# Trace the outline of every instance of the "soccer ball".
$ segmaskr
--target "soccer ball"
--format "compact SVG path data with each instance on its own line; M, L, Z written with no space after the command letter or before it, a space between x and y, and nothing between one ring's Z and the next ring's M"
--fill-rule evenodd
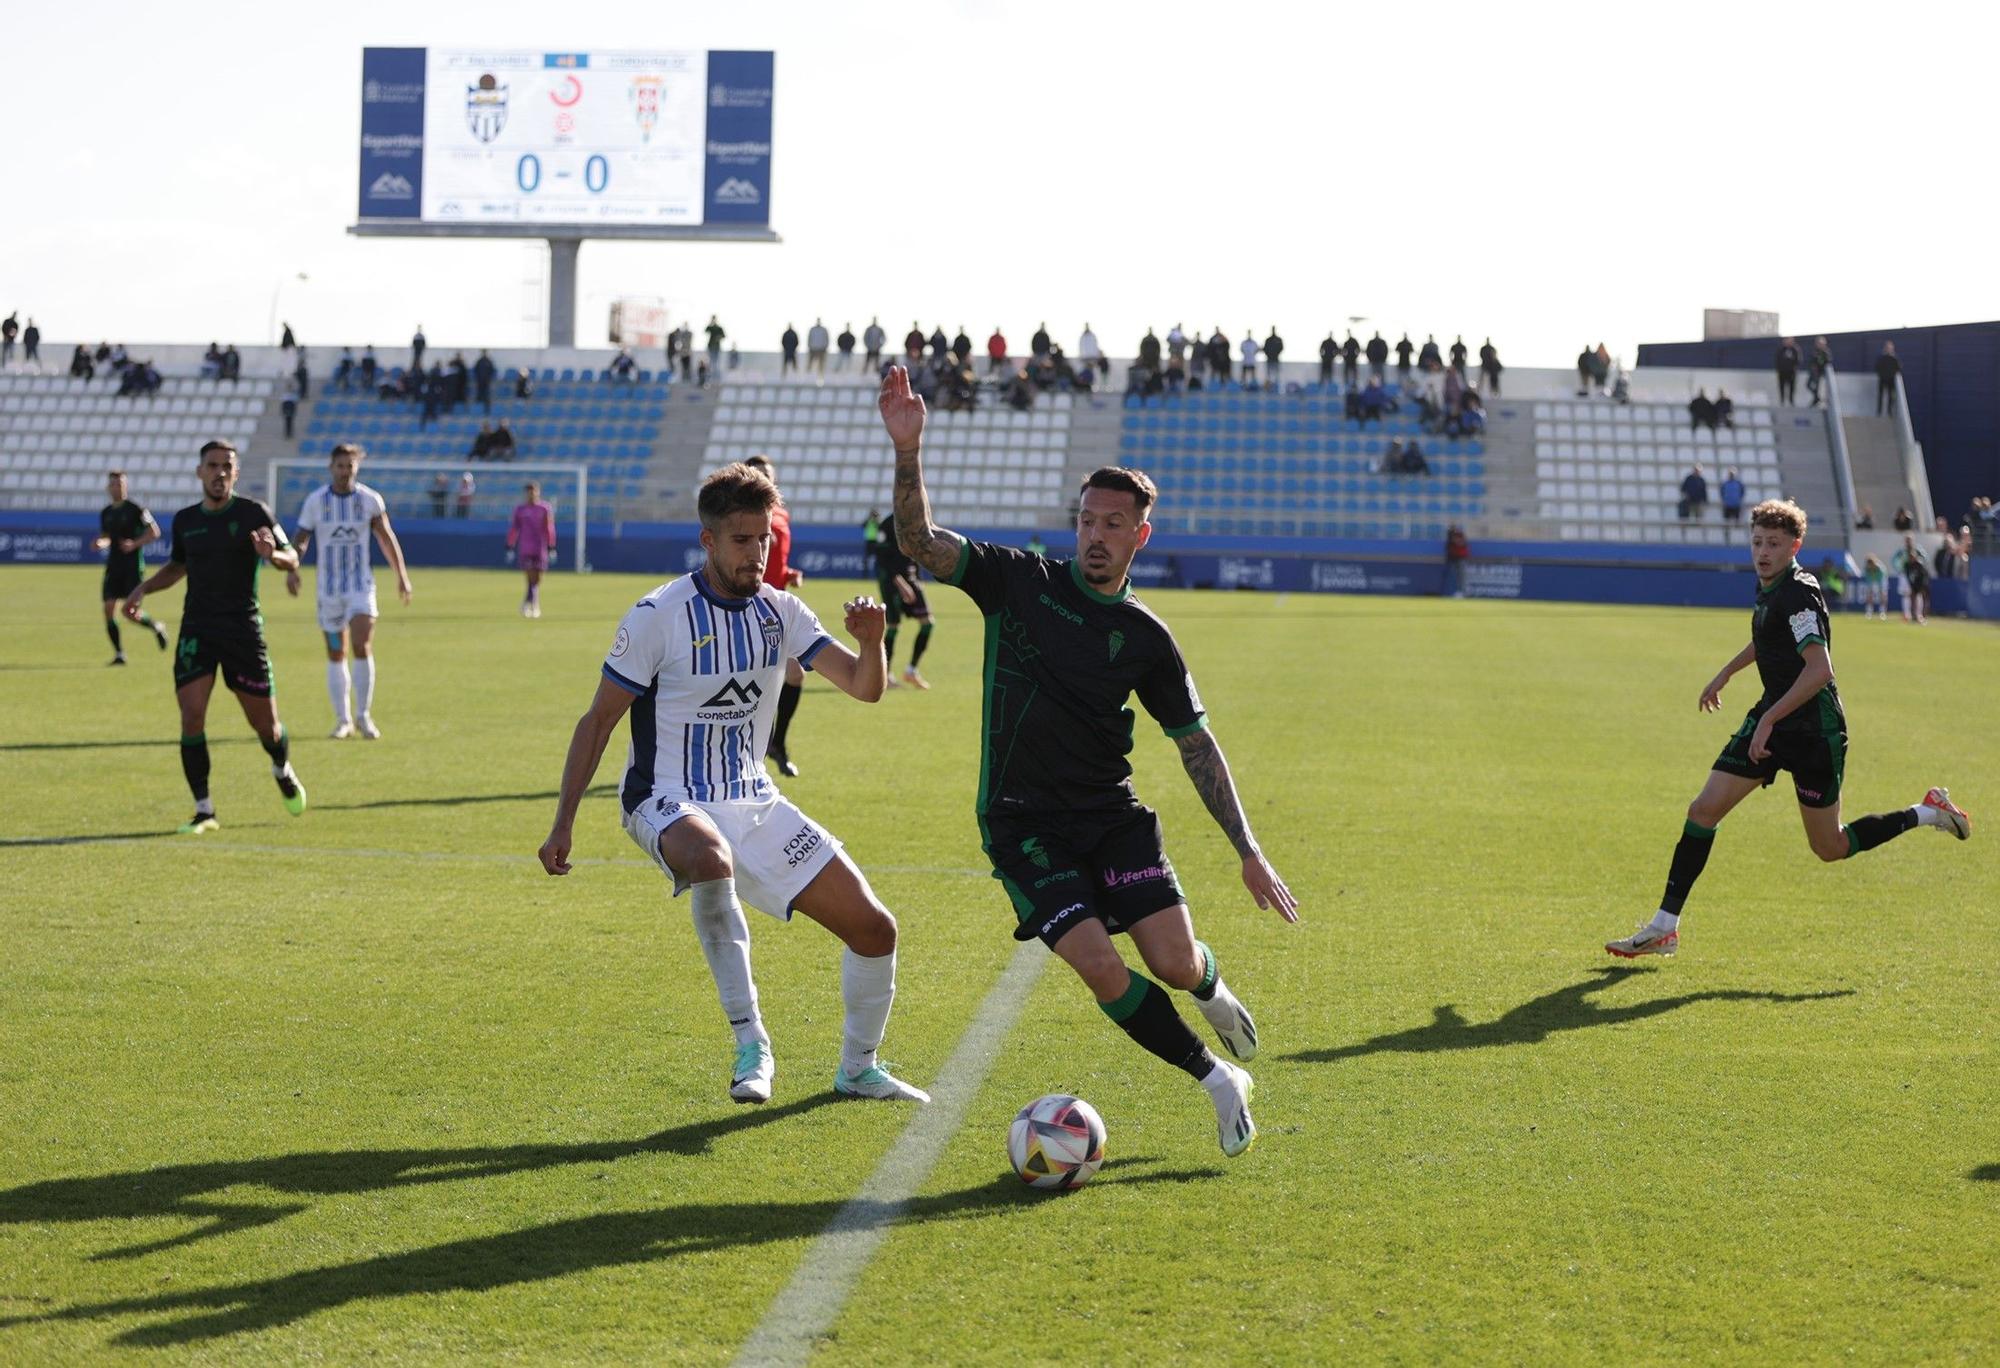
M1053 1094L1039 1098L1019 1111L1009 1130L1008 1157L1018 1176L1031 1186L1043 1189L1071 1189L1082 1185L1101 1168L1105 1157L1105 1124L1091 1104L1071 1095Z

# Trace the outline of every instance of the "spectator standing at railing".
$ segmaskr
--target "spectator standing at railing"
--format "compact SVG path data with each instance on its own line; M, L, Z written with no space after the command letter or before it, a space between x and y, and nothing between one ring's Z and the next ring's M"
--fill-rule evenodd
M1408 383L1412 368L1412 358L1416 349L1406 331L1394 348L1397 356L1398 378L1399 386Z
M1089 366L1093 371L1102 371L1104 367L1104 356L1098 339L1087 321L1079 338L1077 355L1081 363ZM1154 365L1157 370L1158 343L1156 338L1154 345L1155 349L1155 360Z
M1961 556L1959 545L1947 519L1940 515L1936 520L1936 529L1941 540L1932 560L1932 567L1935 579L1958 579Z
M435 474L429 490L431 513L434 518L442 519L446 516L450 484L447 476L442 470Z
M986 347L989 359L989 375L1003 371L1006 367L1008 352L1007 341L1000 327L997 325L987 341Z
M22 334L23 358L24 363L39 366L39 347L41 333L34 319L30 317Z
M1138 346L1138 360L1142 368L1150 372L1157 372L1161 363L1161 343L1150 327Z
M1467 366L1468 350L1461 335L1457 335L1449 350L1451 369L1456 372L1462 382L1467 379Z
M310 375L305 348L296 348L297 359L293 374L298 399L302 402L309 398Z
M279 344L281 351L293 350L297 345L294 333L289 322L282 323L281 339Z
M1497 349L1488 337L1483 343L1479 351L1483 387L1489 395L1497 398L1500 394L1500 379L1503 368Z
M455 354L447 364L448 411L469 406L471 393L469 368L461 352ZM636 365L627 354L625 358L632 371L636 372Z
M1892 416L1896 413L1896 386L1902 369L1893 342L1885 342L1882 351L1875 364L1878 386L1876 401L1876 414L1886 413Z
M1427 333L1427 339L1419 351L1417 365L1419 371L1427 375L1435 374L1443 368L1442 354L1434 336Z
M1031 358L1038 360L1048 355L1051 349L1052 343L1044 321L1038 327L1031 339Z
M798 370L797 352L799 345L799 337L794 327L788 323L787 327L781 337L781 374Z
M864 349L864 365L872 374L880 367L882 356L882 351L887 339L887 334L880 324L878 318L871 318L871 322L864 331L862 341Z
M925 337L919 325L913 321L912 327L903 339L903 350L906 363L913 368L921 362L925 347Z
M1358 384L1358 365L1362 347L1350 328L1341 346L1343 366L1343 383L1351 389Z
M727 336L726 330L719 324L719 315L713 314L704 329L707 353L712 369L719 364L723 341ZM681 350L684 379L691 372L692 360L688 353L692 337L691 333L685 333Z
M424 353L427 347L427 341L421 324L419 324L411 339L412 360L411 364L412 370L421 370Z
M20 327L17 313L10 313L4 320L0 320L0 367L11 363Z
M482 349L472 368L472 374L476 396L484 413L490 414L492 407L492 388L497 375L497 367L487 349Z
M351 347L344 347L330 383L332 388L346 394L350 389L355 367L355 358Z
M1789 405L1795 405L1796 380L1801 363L1801 354L1794 338L1785 337L1776 352L1775 367L1779 402Z
M463 471L459 480L456 493L456 518L469 519L476 491L476 483L472 472L468 469Z
M1334 333L1330 330L1319 346L1319 356L1320 360L1319 381L1322 386L1329 386L1333 385L1335 363L1339 353L1339 344L1335 337Z
M857 339L849 322L844 325L836 340L838 359L835 367L837 371L844 372L850 369Z
M830 342L830 335L822 320L817 317L807 334L808 367L823 381L826 371L826 360Z
M362 387L364 391L372 392L375 387L379 365L371 344L365 346L359 365L359 370Z
M298 396L294 393L288 392L283 395L280 406L284 429L284 436L287 441L293 440L295 421L298 408Z
M1240 382L1246 388L1250 387L1256 380L1257 365L1261 349L1252 330L1246 329L1245 336L1237 346L1241 360Z
M1274 323L1263 345L1263 353L1266 365L1266 384L1276 388L1281 382L1281 359L1285 344Z
M1809 355L1808 368L1808 386L1811 399L1811 407L1820 407L1823 402L1823 387L1831 361L1829 344L1824 336L1816 339Z
M1905 587L1903 614L1905 620L1917 625L1925 625L1930 604L1931 573L1923 553L1910 536L1905 536L1903 549L1896 553L1894 562L1904 581Z
M1186 359L1188 338L1178 322L1171 328L1167 338L1167 346L1168 358L1171 363L1184 363Z
M1737 470L1732 468L1727 471L1719 489L1721 515L1724 521L1733 522L1740 521L1745 493L1745 488Z
M954 364L954 370L964 370L969 364L973 348L973 344L962 323L952 340L950 349Z
M1216 384L1225 386L1230 378L1232 367L1231 350L1227 336L1218 325L1207 342L1207 356L1209 368L1213 371Z
M1708 499L1707 485L1702 466L1697 462L1680 486L1679 517L1684 520L1699 519Z
M931 360L935 369L941 369L945 367L949 353L949 340L939 324L928 339Z
M1378 330L1374 333L1364 349L1364 353L1369 364L1372 378L1379 382L1386 379L1386 365L1389 349L1388 345Z

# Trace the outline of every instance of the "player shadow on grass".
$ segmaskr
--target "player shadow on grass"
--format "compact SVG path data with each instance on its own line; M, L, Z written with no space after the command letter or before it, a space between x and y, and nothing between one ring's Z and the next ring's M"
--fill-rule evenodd
M1589 978L1518 1005L1491 1022L1471 1024L1450 1003L1436 1007L1430 1025L1377 1036L1356 1044L1329 1049L1297 1052L1282 1058L1300 1062L1323 1063L1387 1052L1419 1053L1537 1043L1558 1032L1642 1020L1703 1001L1793 1003L1833 999L1853 995L1851 989L1792 994L1752 990L1715 989L1653 999L1622 1006L1599 1006L1591 995L1620 982L1655 979L1651 973L1607 966L1593 971Z
M870 1231L894 1225L921 1224L1032 1210L1036 1204L1011 1172L992 1181L899 1204L868 1201L698 1203L647 1210L605 1213L207 1289L116 1299L41 1313L0 1317L0 1329L34 1323L95 1320L134 1315L157 1318L113 1336L111 1343L135 1348L199 1344L231 1335L274 1329L352 1303L455 1291L484 1292L597 1270L814 1237L838 1217L843 1231ZM1211 1167L1100 1178L1093 1186L1196 1182L1221 1175Z
M211 1195L242 1187L259 1187L290 1196L327 1197L433 1183L502 1176L578 1164L608 1163L634 1156L652 1154L702 1155L713 1142L736 1132L794 1117L838 1100L828 1092L774 1107L745 1108L631 1141L449 1148L324 1151L251 1159L175 1165L89 1177L55 1179L0 1191L0 1225L77 1221L185 1219L202 1223L179 1235L108 1250L92 1256L93 1261L134 1258L273 1223L310 1208L309 1201L263 1203L215 1200Z
M1973 1181L2000 1181L2000 1163L1991 1163L1975 1167L1968 1175Z
M315 805L320 811L351 811L394 808L439 806L446 807L505 802L552 802L561 796L556 790L547 792L486 794L385 799L348 803L331 803ZM605 797L617 794L620 788L613 783L591 786L586 792L586 797Z
M82 844L127 842L175 837L176 833L171 829L155 829L147 831L100 833L34 837L0 838L0 849L78 845Z
M0 752L28 752L81 750L119 748L171 748L178 750L181 743L171 736L165 739L100 739L58 742L25 742L0 744ZM209 746L248 744L251 737L215 737L208 741Z

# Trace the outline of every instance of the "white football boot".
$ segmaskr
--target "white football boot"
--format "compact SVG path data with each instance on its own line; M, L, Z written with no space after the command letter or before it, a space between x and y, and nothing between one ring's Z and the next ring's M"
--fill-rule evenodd
M1212 997L1205 1001L1198 997L1194 999L1196 1005L1234 1058L1241 1061L1249 1061L1256 1056L1258 1045L1256 1028L1250 1015L1224 983L1218 980Z
M931 1099L928 1093L893 1076L885 1065L878 1063L851 1075L843 1068L837 1069L834 1082L835 1092L844 1097L885 1100L904 1100L927 1104Z
M1612 955L1629 959L1649 955L1672 957L1677 951L1678 931L1662 931L1648 923L1627 937L1607 943L1604 948Z
M1217 1060L1215 1069L1203 1083L1216 1109L1219 1141L1225 1157L1237 1157L1251 1149L1255 1142L1257 1131L1249 1109L1254 1091L1254 1081L1248 1072L1225 1060Z
M1939 829L1948 831L1961 841L1968 839L1971 833L1971 824L1969 815L1950 801L1947 788L1934 786L1926 793L1921 805L1938 813L1936 824Z
M740 1046L736 1053L729 1096L738 1103L762 1103L770 1100L775 1069L773 1054L769 1046L762 1042L753 1040Z

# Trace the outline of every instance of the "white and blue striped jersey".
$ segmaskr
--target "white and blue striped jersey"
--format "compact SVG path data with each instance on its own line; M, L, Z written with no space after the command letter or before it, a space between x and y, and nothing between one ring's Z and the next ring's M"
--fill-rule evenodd
M786 659L796 657L805 668L831 639L812 610L792 594L763 584L751 598L722 597L697 571L663 585L639 601L621 623L601 671L604 678L636 695L630 714L631 738L621 800L627 813L652 796L699 802L763 801L777 793L763 763L770 714L783 684Z
M386 504L378 492L358 481L348 494L337 494L327 484L307 495L296 526L299 531L312 533L317 561L316 589L320 599L374 591L370 554L372 521L386 512Z

